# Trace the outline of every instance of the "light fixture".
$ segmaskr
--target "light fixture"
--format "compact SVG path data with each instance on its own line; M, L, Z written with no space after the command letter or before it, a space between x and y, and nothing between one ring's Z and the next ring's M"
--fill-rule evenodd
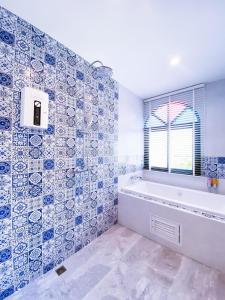
M171 66L176 66L181 62L181 58L178 56L173 56L175 57L171 58L170 63Z

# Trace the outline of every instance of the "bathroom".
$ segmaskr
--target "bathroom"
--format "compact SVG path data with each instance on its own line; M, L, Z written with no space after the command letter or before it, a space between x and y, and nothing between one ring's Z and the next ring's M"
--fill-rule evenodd
M108 0L26 1L0 0L0 299L23 300L35 299L84 300L225 300L225 138L225 65L224 61L225 2L218 0L181 1L145 0Z

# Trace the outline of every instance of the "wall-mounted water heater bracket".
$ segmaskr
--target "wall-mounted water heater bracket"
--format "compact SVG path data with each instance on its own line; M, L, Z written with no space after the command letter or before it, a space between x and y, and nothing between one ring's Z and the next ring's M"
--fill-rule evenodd
M21 105L20 122L20 126L24 127L37 128L47 129L48 127L48 103L49 99L48 94L40 90L29 87L24 87L21 93Z

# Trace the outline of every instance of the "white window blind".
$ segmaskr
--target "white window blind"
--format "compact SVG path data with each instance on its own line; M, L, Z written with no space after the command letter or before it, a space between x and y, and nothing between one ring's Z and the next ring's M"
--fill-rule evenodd
M183 90L171 93L164 96L151 99L144 103L144 165L145 169L157 170L166 172L175 173L195 175L200 175L201 169L201 156L203 155L204 125L205 106L204 95L204 86L197 86Z

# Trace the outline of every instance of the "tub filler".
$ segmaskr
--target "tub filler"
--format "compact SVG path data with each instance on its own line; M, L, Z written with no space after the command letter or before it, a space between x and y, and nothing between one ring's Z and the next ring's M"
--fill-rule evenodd
M146 237L153 240L209 266L213 267L225 273L225 195L214 194L206 192L140 180L136 183L121 189L119 193L118 222L122 225L133 230Z

